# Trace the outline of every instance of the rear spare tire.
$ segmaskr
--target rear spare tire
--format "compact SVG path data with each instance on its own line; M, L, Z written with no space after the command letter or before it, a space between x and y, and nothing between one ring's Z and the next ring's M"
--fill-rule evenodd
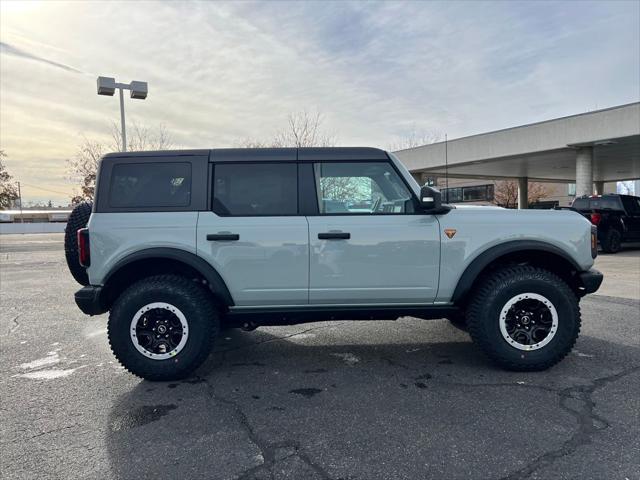
M73 210L69 216L65 230L65 237L64 244L66 261L70 272L76 281L84 286L89 285L89 281L87 271L79 262L77 238L77 230L81 229L86 227L90 217L92 209L92 203L88 202L84 202L77 205Z

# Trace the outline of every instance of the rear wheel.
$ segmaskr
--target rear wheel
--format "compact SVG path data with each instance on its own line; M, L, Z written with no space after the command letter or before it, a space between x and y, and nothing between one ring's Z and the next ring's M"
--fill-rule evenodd
M482 279L483 284L476 290L468 309L468 326L471 337L487 356L506 369L521 371L533 371L546 369L557 363L571 351L579 333L581 320L578 299L569 286L553 273L540 268L526 266L504 267Z
M609 228L602 237L601 244L603 251L607 253L616 253L621 250L621 246L622 236L620 231L614 228Z
M87 271L79 262L77 238L77 230L81 229L86 227L90 217L92 209L92 203L88 202L82 202L75 207L69 216L65 230L64 248L66 261L70 272L76 281L84 286L89 285L89 281Z
M108 336L113 353L122 365L133 374L149 380L173 380L186 377L192 372L208 357L213 341L219 332L219 321L217 311L210 295L202 286L184 277L172 275L160 275L141 280L130 287L117 299L110 313L108 324Z

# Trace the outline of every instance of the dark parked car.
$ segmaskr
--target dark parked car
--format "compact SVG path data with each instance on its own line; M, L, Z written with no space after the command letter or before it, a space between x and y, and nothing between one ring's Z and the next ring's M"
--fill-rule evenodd
M574 201L571 207L589 219L592 223L598 227L598 239L604 252L615 253L619 251L623 242L634 241L640 241L640 197L628 195L610 194L578 197Z

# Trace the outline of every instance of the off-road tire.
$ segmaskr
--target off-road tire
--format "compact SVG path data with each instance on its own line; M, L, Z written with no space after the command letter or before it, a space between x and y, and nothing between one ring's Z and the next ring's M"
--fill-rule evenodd
M618 253L621 249L622 234L618 229L614 228L609 228L602 236L601 244L602 248L605 253Z
M580 331L581 319L578 298L566 282L551 272L544 269L528 266L514 266L499 269L481 278L467 310L467 325L472 339L489 358L505 369L517 371L538 371L547 369L557 363L567 355L573 347ZM558 314L558 325L555 334L548 344L536 350L529 351L517 349L508 343L500 332L499 319L501 310L511 298L522 293L535 293L543 296L552 303Z
M65 230L65 234L64 245L66 261L70 272L76 281L84 286L89 285L89 281L87 271L79 262L77 238L77 230L81 229L86 227L90 217L92 209L92 203L88 202L82 202L75 207L69 216Z
M115 356L124 368L133 374L150 381L165 381L185 378L206 360L219 331L219 315L211 295L203 286L185 277L174 275L158 275L141 280L126 289L117 299L110 312L107 329L110 346ZM188 322L189 334L185 345L175 356L162 360L157 360L146 357L136 349L130 334L131 323L137 311L143 307L154 302L165 302L175 306L183 313Z

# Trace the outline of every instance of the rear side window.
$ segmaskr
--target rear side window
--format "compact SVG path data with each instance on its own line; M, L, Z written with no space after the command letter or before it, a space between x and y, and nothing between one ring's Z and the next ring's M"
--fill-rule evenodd
M187 162L183 163L164 163L117 164L113 168L109 193L109 206L117 208L181 207L188 207L191 202L191 164Z
M600 197L596 198L590 198L590 209L603 209L622 210L622 206L620 202L620 197Z
M572 205L573 208L579 210L588 210L589 208L589 200L585 198L578 198L580 199L575 199Z
M297 215L298 211L297 163L256 163L244 162L236 164L217 163L214 168L213 209L216 214L224 216L272 216Z

